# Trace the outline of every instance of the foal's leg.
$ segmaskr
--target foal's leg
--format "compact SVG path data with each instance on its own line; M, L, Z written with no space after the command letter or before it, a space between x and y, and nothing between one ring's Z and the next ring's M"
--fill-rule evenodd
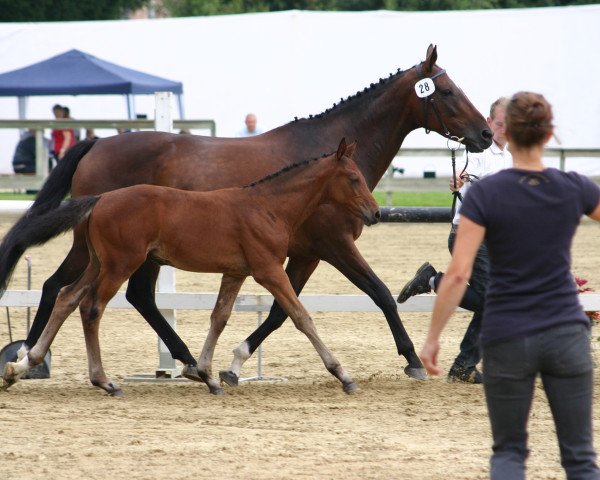
M84 237L74 232L74 240L73 245L67 256L58 269L52 276L45 281L42 290L41 299L30 330L25 341L19 350L17 359L21 360L38 340L48 322L58 295L61 288L74 282L82 273L85 269L88 263L88 252Z
M242 366L269 335L281 326L288 316L275 299L267 317L263 323L233 351L234 357L231 365L228 371L220 371L220 378L226 383L231 386L237 386L238 384ZM319 263L319 259L307 259L303 257L290 257L286 269L289 280L296 294L298 296Z
M51 344L60 328L66 319L77 307L83 298L89 291L91 282L97 277L97 265L90 264L82 276L76 282L61 289L56 301L54 308L46 326L43 330L37 342L22 359L15 363L11 362L6 364L3 377L3 388L6 389L17 381L30 368L42 362L49 349Z
M123 396L123 391L117 384L109 379L104 370L101 357L101 353L98 336L100 320L107 305L99 306L95 300L97 296L94 290L85 296L80 304L80 312L86 345L88 362L88 369L90 381L93 385L106 391L108 395L118 397Z
M201 353L198 359L198 371L201 377L208 385L211 393L216 394L222 394L223 392L218 382L212 378L212 361L215 348L219 337L225 327L227 322L230 317L235 300L246 277L235 277L224 274L222 279L218 297L210 318L210 328Z
M343 385L343 390L347 393L352 393L359 387L341 365L330 350L326 346L319 337L312 319L309 314L299 300L292 287L283 269L271 268L254 275L255 280L271 292L284 310L289 315L297 329L304 333L311 342L321 358L327 369L330 373L340 380Z
M129 269L125 260L121 261L117 260L103 265L97 278L90 288L90 292L82 299L80 306L80 312L86 339L86 344L88 355L88 364L90 381L95 386L104 390L111 396L122 396L123 392L119 386L108 378L102 366L100 345L98 339L98 332L101 319L108 303L116 294L121 285L126 281L133 268Z

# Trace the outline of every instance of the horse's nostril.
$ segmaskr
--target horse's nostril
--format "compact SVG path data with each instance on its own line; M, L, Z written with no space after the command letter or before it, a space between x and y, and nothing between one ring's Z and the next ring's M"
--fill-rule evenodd
M375 218L378 219L382 218L381 217L381 213L380 210L377 210L375 214Z
M484 129L482 132L482 136L486 139L492 139L493 137L493 133L488 129Z

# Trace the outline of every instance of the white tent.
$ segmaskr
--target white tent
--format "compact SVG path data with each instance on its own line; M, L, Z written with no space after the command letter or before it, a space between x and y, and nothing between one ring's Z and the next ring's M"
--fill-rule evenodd
M554 104L558 137L566 148L600 148L600 92L595 86L600 75L598 47L600 43L600 5L531 9L437 12L315 12L293 11L275 13L169 19L87 22L0 24L1 73L27 65L72 48L78 48L108 61L182 81L186 88L185 111L188 119L215 119L219 136L233 136L242 127L245 114L250 111L257 113L260 128L266 130L300 117L318 113L398 68L408 68L423 59L428 44L438 44L439 63L485 115L493 98L520 90L540 91ZM34 97L29 102L29 119L52 118L51 107L54 102L68 105L74 118L114 119L126 117L121 98L108 98L100 106L87 96L73 97ZM0 172L11 172L10 161L17 139L16 132L0 133ZM418 131L408 136L404 146L445 146L443 138ZM0 99L0 118L14 119L19 117L14 99ZM137 111L152 117L154 108L151 97L138 101ZM600 174L600 160L588 160L587 165L597 169L583 173Z

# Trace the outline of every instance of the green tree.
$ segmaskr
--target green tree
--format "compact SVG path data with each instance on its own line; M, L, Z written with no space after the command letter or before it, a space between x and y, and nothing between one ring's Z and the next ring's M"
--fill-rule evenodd
M276 11L297 9L302 10L360 11L369 10L396 10L419 11L475 9L535 7L573 5L595 3L588 0L164 0L163 4L168 12L173 16L193 16Z
M103 20L122 18L130 10L135 10L149 4L149 0L95 0L91 1L73 0L0 0L0 22L31 22L56 21Z
M418 11L535 7L576 5L598 3L588 0L161 0L0 0L0 22L22 22L100 20L123 18L127 12L152 4L159 10L169 16L176 17L199 16L294 10L341 11L392 10Z

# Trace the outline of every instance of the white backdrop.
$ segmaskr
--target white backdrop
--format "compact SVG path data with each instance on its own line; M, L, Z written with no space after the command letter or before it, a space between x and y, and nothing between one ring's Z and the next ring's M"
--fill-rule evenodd
M50 23L0 23L0 73L29 65L75 47L113 63L183 82L185 111L188 119L215 119L219 136L233 136L242 127L245 114L250 111L257 113L260 127L265 131L300 117L318 113L396 69L406 69L424 59L428 44L438 45L438 62L486 116L490 101L501 95L509 95L520 89L542 92L554 106L558 136L563 146L577 148L600 148L600 53L600 5L533 9L442 12L310 12L300 11L193 18ZM74 119L126 119L126 102L119 96L29 97L28 119L51 119L53 103L69 105ZM0 132L0 172L11 172L12 154L18 138L16 131ZM436 134L426 136L422 130L409 135L404 146L445 146L444 140ZM0 119L17 119L17 98L0 98ZM567 165L584 173L600 175L600 159ZM137 112L154 117L153 95L136 98ZM108 130L99 136L114 134Z

